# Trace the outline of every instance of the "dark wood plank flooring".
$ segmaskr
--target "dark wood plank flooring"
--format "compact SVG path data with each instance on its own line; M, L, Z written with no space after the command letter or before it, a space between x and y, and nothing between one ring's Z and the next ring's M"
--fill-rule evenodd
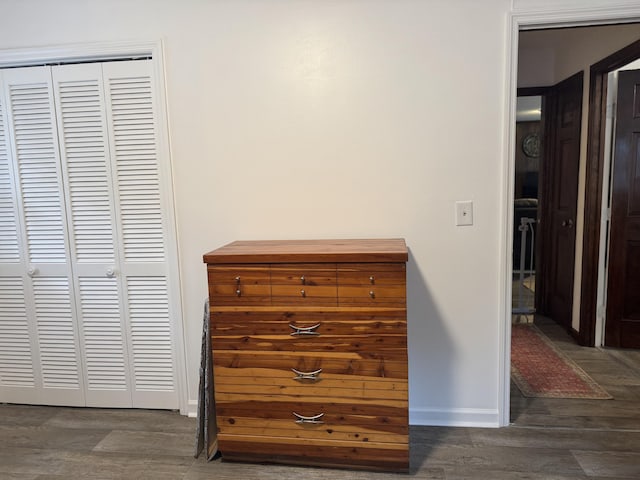
M107 480L119 479L190 480L210 479L225 480L286 480L290 479L385 480L406 478L427 479L536 479L559 480L598 479L639 479L640 473L640 352L611 351L578 347L559 327L542 319L539 325L559 346L615 397L611 400L568 400L523 398L516 387L512 388L512 426L499 429L473 428L411 427L411 473L407 475L268 465L258 465L223 462L219 459L210 462L193 458L195 420L164 411L93 409L7 405L0 405L0 480L51 480L74 479Z

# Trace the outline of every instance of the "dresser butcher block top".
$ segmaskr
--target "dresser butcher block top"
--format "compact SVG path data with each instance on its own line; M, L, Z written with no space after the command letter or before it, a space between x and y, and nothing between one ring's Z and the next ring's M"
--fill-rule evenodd
M347 240L282 240L260 241L236 241L203 255L204 262L208 264L233 263L249 263L310 262L406 262L408 258L408 252L404 239L349 239Z
M210 310L210 331L213 354L214 386L218 446L224 460L298 464L405 472L409 470L407 333L406 316L406 274L407 248L403 239L352 240L237 241L206 254Z

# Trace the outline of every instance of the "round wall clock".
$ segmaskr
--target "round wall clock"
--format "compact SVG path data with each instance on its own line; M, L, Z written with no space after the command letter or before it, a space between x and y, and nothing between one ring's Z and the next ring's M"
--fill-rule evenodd
M539 156L540 150L540 141L538 133L532 133L525 136L522 142L522 149L525 155L529 157L535 158Z

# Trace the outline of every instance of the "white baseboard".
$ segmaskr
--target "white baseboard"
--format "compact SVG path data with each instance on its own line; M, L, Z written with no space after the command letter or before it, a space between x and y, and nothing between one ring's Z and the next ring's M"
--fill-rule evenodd
M498 409L483 409L461 408L459 409L409 409L409 421L410 425L431 426L477 427L483 427L496 428L500 426Z
M197 416L198 402L197 400L189 400L188 402L186 415L191 418L196 418Z

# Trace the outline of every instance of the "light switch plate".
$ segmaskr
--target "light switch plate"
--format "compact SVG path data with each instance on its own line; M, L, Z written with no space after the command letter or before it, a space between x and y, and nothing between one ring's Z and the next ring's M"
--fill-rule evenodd
M455 218L456 226L468 226L473 225L473 201L457 201L455 204Z

